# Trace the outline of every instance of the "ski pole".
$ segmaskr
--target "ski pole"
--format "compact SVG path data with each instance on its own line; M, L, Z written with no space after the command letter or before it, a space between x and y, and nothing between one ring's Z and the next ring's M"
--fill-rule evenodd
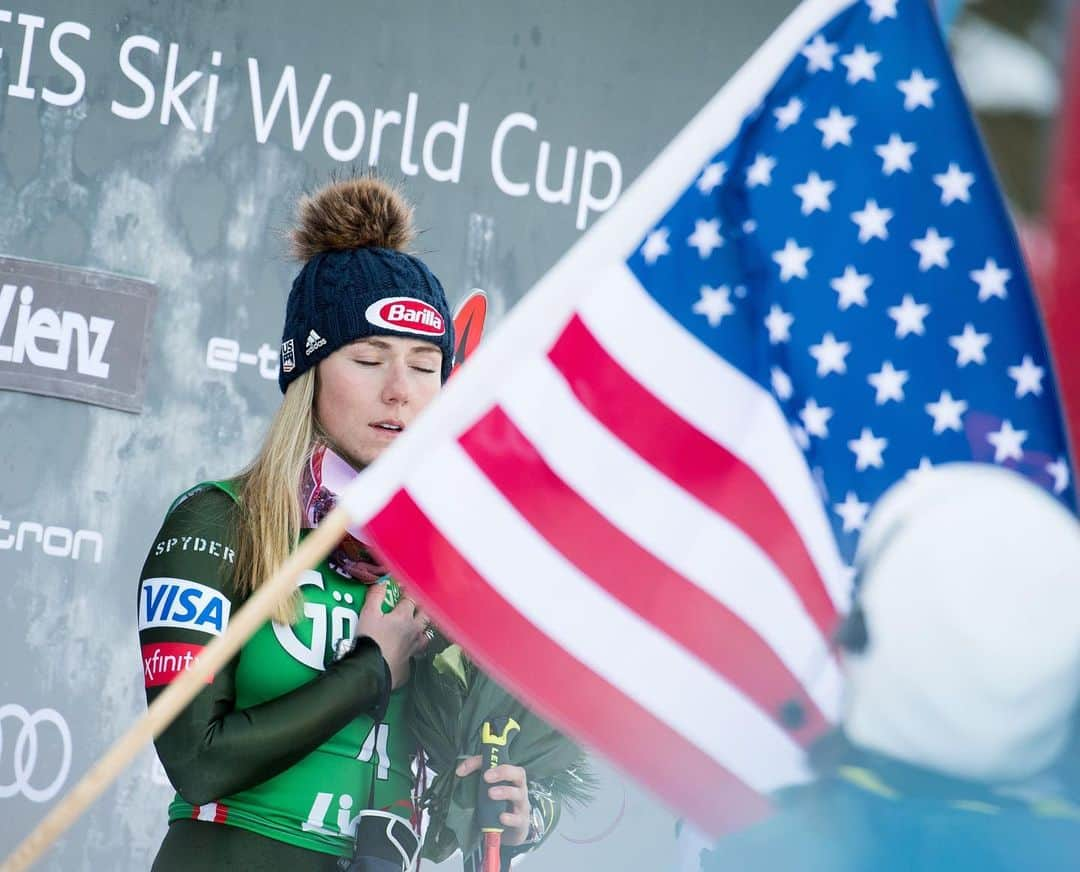
M508 802L490 799L489 792L490 785L483 778L484 771L495 768L503 763L509 763L509 747L515 732L520 731L520 725L511 717L494 717L484 722L481 732L482 761L477 799L477 814L483 839L483 872L500 872L501 862L501 836L505 828L500 819L500 814L508 808Z

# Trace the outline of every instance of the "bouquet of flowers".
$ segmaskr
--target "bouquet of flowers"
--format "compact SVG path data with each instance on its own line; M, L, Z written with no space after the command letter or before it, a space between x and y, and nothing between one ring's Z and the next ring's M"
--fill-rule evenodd
M510 716L521 726L513 741L510 762L527 770L529 783L541 786L560 805L586 803L597 787L582 749L533 713L473 664L460 647L437 635L423 656L416 661L409 707L411 726L435 777L420 799L421 808L428 812L429 820L422 856L439 863L459 848L468 856L479 844L481 836L476 817L476 801L480 772L459 779L454 772L461 759L481 752L480 736L483 723L494 716Z

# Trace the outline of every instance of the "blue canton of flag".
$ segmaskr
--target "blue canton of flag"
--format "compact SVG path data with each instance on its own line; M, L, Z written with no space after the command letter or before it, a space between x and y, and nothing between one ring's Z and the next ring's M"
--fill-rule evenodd
M730 145L714 156L627 262L641 283L674 318L717 353L776 396L821 490L842 554L849 563L871 505L893 482L943 462L972 460L1015 467L1072 506L1074 498L1063 421L1039 316L1012 225L926 0L867 0L853 3L810 39Z

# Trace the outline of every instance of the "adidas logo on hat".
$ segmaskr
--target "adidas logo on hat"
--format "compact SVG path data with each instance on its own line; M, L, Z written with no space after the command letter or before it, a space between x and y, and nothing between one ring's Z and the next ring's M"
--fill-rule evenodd
M309 356L315 351L327 344L326 340L319 335L313 328L309 333L307 337L305 349L305 354Z

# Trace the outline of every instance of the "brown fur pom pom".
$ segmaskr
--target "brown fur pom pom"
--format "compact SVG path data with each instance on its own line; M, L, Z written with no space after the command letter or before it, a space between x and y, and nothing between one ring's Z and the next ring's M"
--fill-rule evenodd
M318 253L368 247L378 247L403 250L413 241L412 207L392 184L371 176L366 176L334 181L303 198L298 202L296 225L290 235L292 253L300 261L307 261Z

